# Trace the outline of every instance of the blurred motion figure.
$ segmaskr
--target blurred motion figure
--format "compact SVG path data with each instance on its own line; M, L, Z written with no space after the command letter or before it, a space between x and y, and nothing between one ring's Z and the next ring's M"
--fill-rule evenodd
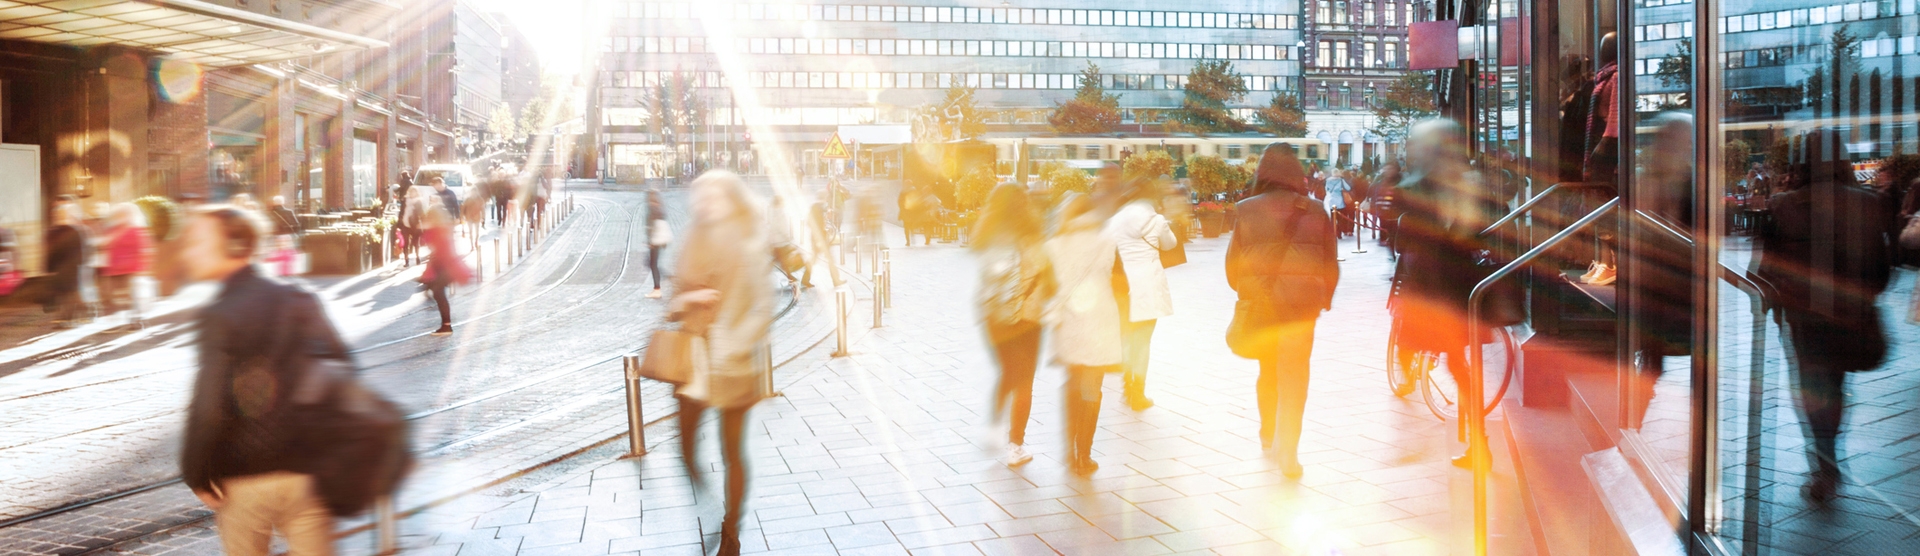
M1032 406L1032 388L1040 351L1042 311L1053 292L1053 278L1042 243L1041 227L1024 187L1009 183L994 188L972 234L971 249L979 260L980 279L976 301L990 345L1001 370L992 405L994 421L1009 416L1007 465L1017 466L1032 460L1024 448L1025 432Z

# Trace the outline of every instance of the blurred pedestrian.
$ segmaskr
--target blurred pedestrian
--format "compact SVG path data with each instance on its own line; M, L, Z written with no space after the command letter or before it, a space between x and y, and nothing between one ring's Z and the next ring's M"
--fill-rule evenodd
M422 186L407 187L400 200L400 211L396 220L396 227L402 232L400 237L405 264L409 266L417 262L423 228L422 218L425 211L435 204L433 191L430 187Z
M125 308L132 311L128 319L128 327L135 328L141 326L139 293L134 288L135 278L149 271L153 254L153 248L142 210L132 203L121 203L113 207L105 242L107 263L102 274L100 295L104 314L114 314ZM124 295L128 301L123 306L119 298Z
M776 193L771 199L766 216L767 241L775 269L785 277L789 285L795 285L798 281L792 272L803 264L804 257L798 250L794 242L791 219L786 211L784 195Z
M693 216L674 274L677 290L669 305L670 319L681 323L682 331L704 339L706 360L697 364L687 384L675 390L679 405L682 455L691 481L701 484L696 442L699 425L707 407L720 410L721 450L726 469L724 513L718 555L737 556L741 551L740 526L747 485L746 421L749 410L768 394L764 389L765 374L758 361L772 318L772 288L767 279L770 261L763 217L740 178L730 172L714 171L697 178L692 185L691 211Z
M1053 278L1042 244L1042 227L1024 187L1009 183L993 188L972 234L970 248L978 258L980 278L976 301L989 343L1001 369L992 404L994 421L1010 415L1006 464L1017 467L1033 459L1024 448L1025 432L1032 405L1032 390L1041 342L1041 318L1047 301L1053 294Z
M1401 355L1412 358L1418 351L1444 355L1447 367L1463 392L1478 386L1465 358L1467 338L1467 301L1473 287L1487 274L1477 263L1486 243L1477 235L1490 222L1483 210L1484 204L1473 188L1476 181L1469 172L1466 130L1453 121L1436 119L1417 124L1410 133L1407 145L1408 179L1403 182L1401 197L1404 210L1397 239L1401 252L1394 275L1397 293L1392 312ZM1470 457L1455 458L1455 465L1470 466ZM1396 369L1411 369L1411 364L1400 364Z
M1108 187L1119 187L1117 191L1106 193L1119 207L1104 225L1104 233L1116 244L1118 255L1113 274L1113 288L1117 299L1123 331L1125 396L1129 407L1137 411L1151 407L1154 402L1144 394L1152 337L1158 319L1173 313L1172 301L1159 252L1178 247L1178 238L1171 232L1167 219L1156 212L1160 194L1150 179L1103 180Z
M322 556L333 554L334 518L320 495L313 476L305 472L291 398L295 389L274 386L304 384L309 359L327 357L349 358L344 345L326 318L317 298L295 286L260 277L251 265L264 227L256 214L227 204L197 209L183 230L180 260L190 280L216 282L222 287L212 303L198 313L199 370L190 403L180 462L182 481L212 510L225 554L241 556L266 556L275 530L286 536L289 555ZM291 332L307 336L294 341L277 337Z
M1349 197L1353 189L1352 185L1346 178L1346 170L1334 169L1329 172L1324 185L1324 205L1327 211L1336 215L1336 222L1340 235L1344 236L1353 232L1351 205Z
M1336 250L1337 236L1332 218L1310 198L1305 171L1290 147L1266 149L1256 171L1252 197L1237 203L1238 214L1224 264L1228 283L1238 294L1234 328L1245 333L1234 346L1236 353L1250 350L1259 364L1256 394L1260 416L1260 441L1263 449L1276 459L1284 476L1297 477L1303 473L1297 455L1310 374L1309 366L1317 317L1330 306L1340 275Z
M1369 190L1369 207L1380 230L1379 244L1391 246L1398 226L1399 209L1396 205L1399 186L1403 178L1401 167L1398 162L1388 162Z
M1799 405L1811 440L1807 446L1811 476L1803 488L1803 496L1822 507L1835 497L1842 480L1836 441L1845 420L1847 372L1878 369L1887 357L1888 344L1877 301L1892 277L1888 240L1899 231L1885 218L1872 217L1884 214L1879 193L1859 185L1846 154L1842 132L1822 131L1808 135L1785 192L1775 195L1767 205L1773 217L1762 229L1762 250L1755 273L1776 289L1774 304L1783 313Z
M78 204L74 202L63 202L54 207L50 226L45 239L46 269L50 277L50 285L44 304L46 312L55 314L55 328L63 329L75 326L84 318L87 307L83 299L83 292L92 288L93 274L90 262L93 250L90 234L84 223L85 218Z
M1117 264L1116 242L1101 230L1105 222L1089 197L1070 192L1061 202L1055 225L1056 233L1043 246L1060 294L1053 298L1044 317L1054 336L1055 362L1066 367L1068 376L1064 386L1067 450L1066 464L1071 472L1085 477L1099 468L1091 457L1092 438L1096 431L1104 374L1124 362L1120 311L1112 288L1114 269Z
M419 279L432 296L439 314L441 325L430 334L442 336L451 334L453 330L450 312L449 288L456 284L466 285L471 280L472 272L454 246L455 219L441 207L436 205L430 205L422 214L422 240L430 250L430 258Z
M805 261L805 270L800 281L804 287L813 287L811 278L816 267L825 265L835 287L842 283L839 269L831 258L831 248L839 236L838 228L828 216L829 212L825 203L817 201L811 205L809 212L809 227L810 248Z
M648 265L651 273L653 288L645 297L655 299L662 297L661 278L659 267L660 257L672 241L672 231L664 213L664 204L658 188L650 188L646 194L646 207L648 218Z

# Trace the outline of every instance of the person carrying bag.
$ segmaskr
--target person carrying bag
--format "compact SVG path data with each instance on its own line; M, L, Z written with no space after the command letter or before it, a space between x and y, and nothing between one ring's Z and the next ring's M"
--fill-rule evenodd
M1253 196L1236 204L1241 217L1237 218L1224 265L1229 284L1238 294L1235 312L1225 339L1236 355L1260 361L1260 373L1256 385L1262 447L1276 459L1284 476L1297 477L1302 473L1297 454L1307 391L1314 330L1319 315L1330 307L1339 276L1336 248L1337 233L1333 219L1310 197L1305 171L1289 147L1267 149L1257 169Z

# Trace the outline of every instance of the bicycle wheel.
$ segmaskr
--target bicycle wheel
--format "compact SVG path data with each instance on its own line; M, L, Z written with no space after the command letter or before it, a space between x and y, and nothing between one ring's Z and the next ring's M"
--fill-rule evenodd
M1482 400L1488 410L1497 405L1504 396L1519 359L1517 349L1508 330L1497 327L1492 329L1489 341L1480 347L1483 377L1482 385L1483 391ZM1454 373L1455 366L1464 366L1465 362L1448 361L1444 366L1438 364L1439 354L1424 353L1426 369L1423 392L1423 397L1431 412L1443 420L1450 420L1459 416L1459 383Z
M1421 364L1423 354L1416 351L1404 350L1400 347L1398 339L1398 326L1390 334L1386 363L1386 371L1390 387L1395 397L1406 397L1416 389L1425 370Z

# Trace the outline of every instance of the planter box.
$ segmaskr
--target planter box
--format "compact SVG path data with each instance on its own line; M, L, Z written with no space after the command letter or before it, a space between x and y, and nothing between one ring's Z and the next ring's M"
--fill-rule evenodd
M1200 224L1201 232L1202 236L1208 238L1215 238L1220 236L1225 230L1225 215L1220 213L1201 213L1196 215L1196 218Z
M368 245L363 236L356 234L344 234L318 233L305 236L302 249L309 255L309 273L316 275L351 275L363 273L368 269Z

